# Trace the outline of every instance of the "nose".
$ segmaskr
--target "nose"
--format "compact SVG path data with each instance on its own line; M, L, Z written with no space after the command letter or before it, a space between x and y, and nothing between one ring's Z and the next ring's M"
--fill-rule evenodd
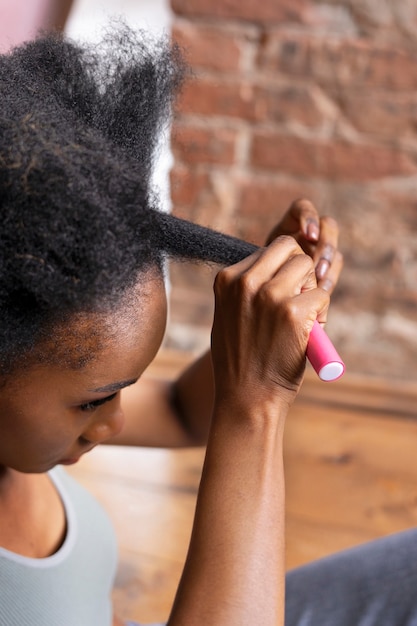
M123 411L119 402L116 406L110 407L103 406L82 434L83 437L92 443L98 444L108 440L120 433L123 428L125 420Z

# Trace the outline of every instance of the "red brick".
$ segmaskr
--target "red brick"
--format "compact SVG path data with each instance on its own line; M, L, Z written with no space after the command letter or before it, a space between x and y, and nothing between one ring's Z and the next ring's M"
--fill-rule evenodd
M377 87L398 90L408 90L417 88L417 55L408 51L374 44L371 40L333 39L317 36L285 34L281 32L270 32L265 38L258 60L260 68L276 73L277 71L296 77L301 77L324 84L335 86Z
M200 206L199 204L186 206L182 206L174 204L172 211L172 214L182 219L188 220L192 222L218 229L219 230L224 230L224 218L222 212L223 207L219 204L218 199L213 195L211 187L205 191L205 200Z
M239 188L239 196L236 204L235 221L235 231L236 235L252 242L262 245L265 241L268 234L276 224L295 199L302 197L306 197L316 204L318 210L322 213L320 205L321 196L320 187L307 182L297 180L286 177L279 177L272 175L260 175L252 174L241 181Z
M230 207L234 202L235 193L233 176L229 168L213 167L203 165L183 167L182 180L182 193L176 193L173 197L173 215L224 231L227 225L227 215L230 211ZM193 202L188 202L189 198L186 188L189 184L192 188L196 181L201 182L202 177L206 177L204 186L198 189L198 194L193 190L190 195L195 193ZM185 196L186 202L182 202Z
M324 141L303 139L296 137L262 132L258 132L254 137L251 158L252 163L255 167L275 170L279 172L284 172L299 176L328 178L334 180L353 180L362 181L397 175L409 175L417 173L417 167L409 157L398 149L372 144L354 144L337 140L329 142Z
M417 121L417 100L415 94L383 92L373 92L366 94L353 93L347 90L339 96L339 104L345 116L354 127L361 132L374 134L386 137L399 136L410 134L414 135Z
M256 121L263 122L275 122L287 124L293 122L308 127L315 127L322 124L325 120L328 114L327 110L323 111L322 104L322 98L317 88L309 86L293 84L295 85L260 87L256 88L254 92L255 104L255 115Z
M247 20L255 22L303 22L310 5L310 0L262 0L260 3L259 0L171 0L171 6L174 12L180 15L199 17L208 17L229 18Z
M385 213L386 223L388 223L391 217L393 212L395 212L396 218L396 228L393 234L398 239L400 243L403 242L405 236L410 237L416 240L415 234L417 231L417 184L395 186L386 182L378 186L374 193L378 206L385 208ZM409 247L409 241L406 246Z
M317 89L310 87L293 85L293 86L266 87L253 85L243 79L239 82L204 78L189 83L181 96L178 109L181 114L196 114L208 116L222 116L238 118L252 122L266 122L270 121L282 123L295 122L308 127L315 127L325 121L325 114L321 111L320 100Z
M174 204L179 206L188 207L196 205L200 200L201 195L209 185L209 175L207 170L201 170L191 169L183 165L175 164L170 173L170 179L171 197Z
M249 218L254 217L259 221L272 220L272 225L279 217L291 204L296 198L305 197L318 204L320 200L320 194L319 187L310 183L290 178L286 176L278 179L276 175L266 174L251 174L242 180L240 186L240 199L238 203L239 217Z
M235 161L235 155L237 136L237 130L222 127L210 128L195 127L176 124L172 135L172 148L175 158L182 162L191 164L202 163L231 164Z
M243 79L241 83L226 81L219 81L210 78L206 78L189 83L182 93L178 109L180 113L185 114L196 113L201 115L210 116L223 116L241 118L247 120L253 121L257 118L256 111L257 105L253 85L247 84Z
M228 29L195 24L183 21L177 21L173 27L172 34L175 41L185 50L188 63L194 68L202 68L216 71L229 72L238 70L241 58L241 42L239 37Z

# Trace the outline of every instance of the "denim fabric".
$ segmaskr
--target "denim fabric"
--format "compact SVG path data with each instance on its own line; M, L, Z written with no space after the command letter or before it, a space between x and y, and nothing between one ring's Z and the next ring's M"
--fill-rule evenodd
M417 530L413 529L379 539L325 558L291 571L287 574L286 589L286 613L285 626L417 626Z

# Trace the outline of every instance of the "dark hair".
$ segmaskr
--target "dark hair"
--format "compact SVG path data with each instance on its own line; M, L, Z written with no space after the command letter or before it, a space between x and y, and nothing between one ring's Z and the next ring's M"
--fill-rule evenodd
M96 311L117 301L137 280L139 273L154 267L161 269L164 257L201 260L223 264L232 264L252 252L255 246L160 212L149 185L154 153L161 132L169 122L173 99L181 84L186 70L178 48L165 39L151 42L145 34L120 25L97 46L80 46L60 35L45 35L0 57L0 365L0 372L5 372L26 351L35 344L40 332L60 318L82 311Z

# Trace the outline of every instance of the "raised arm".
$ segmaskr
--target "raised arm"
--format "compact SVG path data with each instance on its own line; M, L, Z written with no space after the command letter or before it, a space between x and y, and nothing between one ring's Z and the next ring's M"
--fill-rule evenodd
M305 352L309 333L316 318L325 322L329 296L325 290L317 288L313 263L301 250L292 237L282 237L242 262L219 273L215 284L216 306L212 338L212 348L215 389L212 419L189 554L168 626L207 624L214 626L245 626L249 624L276 626L283 623L285 562L284 555L284 479L282 450L285 419L302 381L305 364Z
M129 445L176 446L199 445L206 443L212 414L214 391L211 355L207 352L194 362L174 381L165 381L153 379L147 375L133 387L124 390L122 400L126 417L126 428L116 439L110 442ZM294 202L270 234L268 242L281 234L289 235L295 239L306 253L313 259L318 285L330 293L337 283L342 267L342 257L338 247L338 226L332 218L320 216L312 203L303 198Z

